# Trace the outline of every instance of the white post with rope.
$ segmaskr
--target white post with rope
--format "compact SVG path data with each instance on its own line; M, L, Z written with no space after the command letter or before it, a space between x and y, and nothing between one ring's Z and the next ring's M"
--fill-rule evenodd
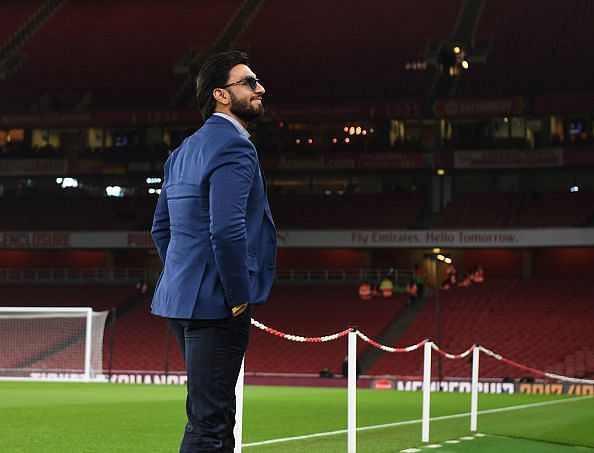
M430 411L430 395L431 391L430 387L431 383L431 352L433 344L430 340L424 344L423 384L422 385L423 398L422 413L422 442L429 442L429 433Z
M348 391L348 444L347 449L348 453L356 453L356 388L357 380L356 365L357 355L356 351L357 343L357 332L353 330L348 333Z
M479 365L480 347L477 345L475 345L473 350L472 361L472 369L471 392L471 411L470 428L471 432L477 432L478 401L478 387L479 369Z
M242 447L242 432L243 410L244 377L244 366L245 356L243 357L241 366L237 381L235 390L236 400L236 421L234 429L234 433L235 443L234 453L241 453Z

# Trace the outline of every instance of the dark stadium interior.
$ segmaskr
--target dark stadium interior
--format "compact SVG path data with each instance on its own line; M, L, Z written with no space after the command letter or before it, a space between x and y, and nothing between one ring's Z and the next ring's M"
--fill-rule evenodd
M164 162L184 138L203 124L194 99L194 77L207 55L233 47L247 51L254 70L266 88L264 119L249 127L266 177L268 196L279 234L278 281L267 304L254 310L253 318L281 331L304 336L328 335L355 325L372 339L384 339L406 315L410 318L389 344L403 346L434 336L436 322L441 324L441 347L456 354L477 343L540 370L577 378L594 378L594 241L594 153L593 2L585 0L377 1L366 5L359 2L224 0L213 2L182 0L156 1L19 0L0 3L0 306L90 306L97 310L112 310L104 339L104 368L114 372L183 372L183 364L163 319L150 315L150 295L162 266L148 234L162 182ZM312 375L327 367L339 376L347 340L313 345L283 341L254 328L246 363L246 373ZM409 311L405 290L386 300L360 301L356 288L365 276L410 275L416 263L429 273L421 303ZM359 343L364 376L422 376L422 352L369 359L370 345ZM447 268L427 258L438 245L453 259L460 275L478 263L485 269L486 283L442 292L439 287ZM524 243L449 246L443 240L413 242L432 235L518 235ZM356 234L393 232L407 237L405 246L355 244ZM485 358L480 377L521 379L525 372ZM468 378L469 361L445 362L433 375ZM141 279L149 284L146 294L135 287ZM70 353L64 349L55 356L58 361ZM407 281L395 278L401 290ZM38 366L52 368L49 359Z

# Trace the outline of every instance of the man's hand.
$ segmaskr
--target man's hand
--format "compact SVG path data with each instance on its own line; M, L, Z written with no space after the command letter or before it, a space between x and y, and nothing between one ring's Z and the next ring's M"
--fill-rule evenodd
M242 305L235 306L231 308L233 318L234 317L236 317L242 314L246 309L248 305L247 301L246 303L240 304Z

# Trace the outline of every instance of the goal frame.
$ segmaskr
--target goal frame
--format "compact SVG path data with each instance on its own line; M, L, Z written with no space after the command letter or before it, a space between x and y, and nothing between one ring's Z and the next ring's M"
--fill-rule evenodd
M89 307L10 307L0 306L0 315L4 313L44 313L48 314L65 313L79 313L85 316L85 334L84 357L84 364L82 380L88 382L92 380L91 375L91 364L92 334L93 310ZM0 380L27 380L25 381L37 380L35 378L25 377L10 377L0 376ZM51 379L54 381L63 379Z

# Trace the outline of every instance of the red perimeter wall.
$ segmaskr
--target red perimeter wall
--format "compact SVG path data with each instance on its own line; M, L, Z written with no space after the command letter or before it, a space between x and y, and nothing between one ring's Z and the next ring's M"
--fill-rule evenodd
M538 249L534 250L533 255L533 276L536 278L563 278L567 277L594 278L594 248L560 248Z
M81 268L104 267L108 267L108 251L65 250L9 250L5 251L0 251L0 268Z
M365 267L364 262L364 250L338 249L288 249L280 248L277 254L277 267L286 269L329 268L356 268Z

